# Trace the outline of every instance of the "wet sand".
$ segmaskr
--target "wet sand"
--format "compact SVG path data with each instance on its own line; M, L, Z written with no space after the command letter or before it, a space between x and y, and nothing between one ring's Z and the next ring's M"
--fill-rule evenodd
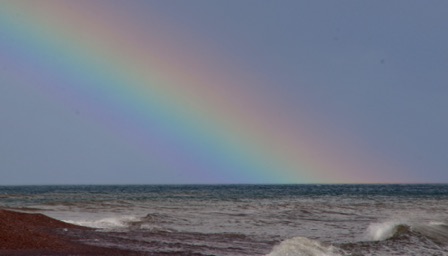
M94 255L143 255L140 253L111 248L106 248L84 244L80 241L84 232L94 232L92 229L70 224L53 219L42 214L32 214L0 209L0 255Z

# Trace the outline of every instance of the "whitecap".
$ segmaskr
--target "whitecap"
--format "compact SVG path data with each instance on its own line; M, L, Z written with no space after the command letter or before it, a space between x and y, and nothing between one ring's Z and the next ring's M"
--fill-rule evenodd
M129 223L131 223L138 220L138 218L134 216L119 216L115 217L110 217L93 220L62 220L65 222L81 226L83 226L101 229L116 229L125 228L129 226Z
M417 233L433 240L444 243L448 243L448 227L445 222L437 220L425 221L426 220L416 219L412 220L406 219L396 219L383 222L370 224L366 231L365 238L369 241L381 241L386 240L400 234L402 232L408 230L415 234Z
M309 239L304 237L296 237L282 241L279 245L277 245L273 248L272 252L265 256L340 256L341 254L337 252L337 248L333 246L329 245L329 246L323 244L316 240Z
M365 235L367 240L372 241L382 241L390 238L393 237L396 232L398 227L405 224L403 221L393 220L389 221L388 221L380 223L374 223L370 224L367 230Z

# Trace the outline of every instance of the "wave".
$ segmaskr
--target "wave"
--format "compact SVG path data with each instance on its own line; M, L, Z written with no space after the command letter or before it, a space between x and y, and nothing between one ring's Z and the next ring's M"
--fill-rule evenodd
M372 241L382 241L390 239L396 239L405 236L417 236L429 239L435 242L444 244L448 244L448 224L443 221L432 221L410 220L393 220L380 223L373 223L369 226L367 230L366 235L367 240Z
M131 222L132 223L140 220L138 219L141 219L135 216L118 216L116 217L110 217L93 220L62 220L65 222L81 226L84 226L99 229L120 229L129 227Z
M396 219L383 222L373 223L367 228L365 236L360 241L345 243L338 243L331 245L324 244L316 240L303 237L296 237L286 240L275 246L267 256L332 256L355 255L369 255L367 256L379 255L447 255L440 252L446 251L448 247L448 224L444 221L428 221L416 220Z
M279 245L277 245L273 248L272 252L265 256L326 256L338 256L342 255L337 248L331 245L325 245L316 240L309 239L304 237L296 237L282 241Z
M127 215L108 217L97 219L91 219L69 220L62 220L65 222L81 226L84 226L98 229L111 230L136 230L140 229L145 230L154 230L171 232L172 230L165 228L160 228L161 224L165 224L171 222L173 220L164 215L155 213L153 214L148 214L142 217L138 217L133 215Z
M412 219L399 218L381 222L370 224L361 240L352 242L337 244L340 249L348 255L361 255L365 256L388 255L424 255L447 256L446 252L448 249L448 224L444 221L430 221L416 218Z
M380 223L371 223L367 229L365 236L367 241L382 241L388 239L401 233L406 231L406 230L409 226L402 221L395 220L391 221L388 221Z

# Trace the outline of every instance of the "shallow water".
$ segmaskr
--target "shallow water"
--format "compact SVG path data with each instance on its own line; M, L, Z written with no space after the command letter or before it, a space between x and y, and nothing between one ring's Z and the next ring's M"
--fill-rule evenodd
M96 228L97 232L83 238L83 242L153 253L174 253L196 255L448 255L448 185L253 185L143 186L26 186L0 187L0 207L40 213L68 222Z

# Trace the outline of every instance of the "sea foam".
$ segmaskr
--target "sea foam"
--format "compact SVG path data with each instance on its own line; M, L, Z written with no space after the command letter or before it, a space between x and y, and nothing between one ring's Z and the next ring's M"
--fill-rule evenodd
M387 221L379 223L374 223L370 224L367 230L365 235L367 240L372 241L382 241L391 238L396 233L399 226L401 225L405 225L405 221L399 220L390 220L392 221Z
M129 226L129 223L131 223L135 221L138 221L138 218L134 216L118 216L116 217L110 217L94 220L62 220L65 222L77 225L95 228L102 229L116 229L125 228Z
M414 220L404 219L397 219L395 220L391 220L379 223L373 223L368 226L366 233L366 239L370 241L381 241L386 240L401 234L404 232L413 232L413 234L417 233L427 238L446 244L448 243L448 226L445 221L435 220L427 221L415 219Z
M304 237L296 237L282 241L279 245L277 245L273 248L272 252L265 256L340 256L341 254L337 252L337 249L333 246L329 245L329 246L323 244L316 240L309 239Z

